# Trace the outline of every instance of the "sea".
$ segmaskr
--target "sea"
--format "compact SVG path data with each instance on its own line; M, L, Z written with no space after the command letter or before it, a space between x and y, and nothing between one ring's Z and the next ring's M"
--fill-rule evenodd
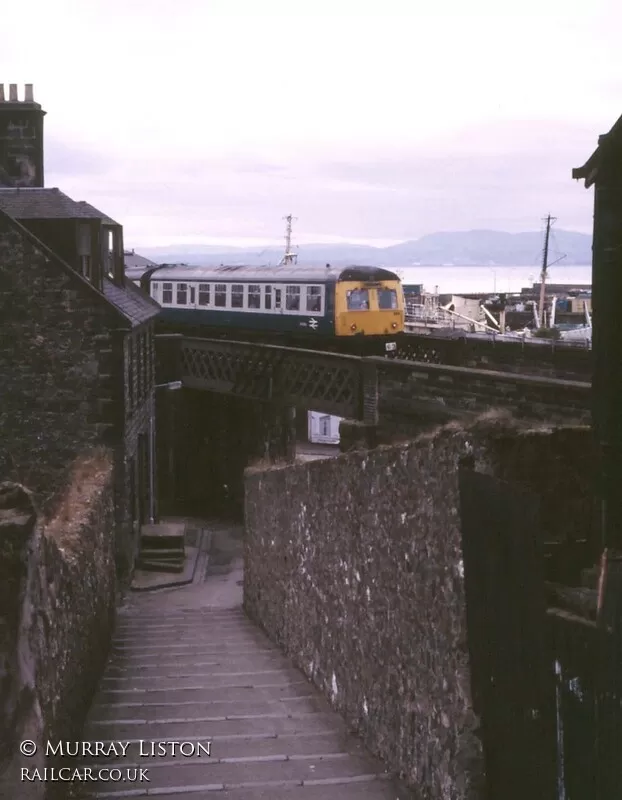
M423 284L425 292L445 294L476 293L488 294L503 293L520 293L521 289L531 287L534 282L539 282L540 269L536 267L519 266L410 266L391 270L398 274L404 284ZM580 266L559 266L551 266L547 271L547 283L591 285L592 265Z

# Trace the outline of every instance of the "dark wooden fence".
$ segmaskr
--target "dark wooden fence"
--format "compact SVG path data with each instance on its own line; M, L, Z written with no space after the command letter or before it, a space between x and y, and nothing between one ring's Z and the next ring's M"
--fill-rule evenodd
M578 589L574 612L562 600L572 595L572 590L559 590L556 603L567 608L552 607L544 572L544 549L536 497L522 488L463 467L460 471L461 511L465 581L474 706L480 717L486 767L488 800L620 800L622 790L622 562L608 554L598 604L595 593Z

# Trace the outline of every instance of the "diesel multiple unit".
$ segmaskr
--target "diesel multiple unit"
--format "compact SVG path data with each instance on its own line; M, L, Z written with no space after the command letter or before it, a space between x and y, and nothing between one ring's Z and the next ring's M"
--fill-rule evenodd
M356 353L389 353L396 349L396 337L404 331L404 296L399 276L385 269L365 266L313 268L296 265L272 267L231 266L210 267L166 265L143 271L138 275L127 274L161 305L161 328L204 337L226 336L234 338Z

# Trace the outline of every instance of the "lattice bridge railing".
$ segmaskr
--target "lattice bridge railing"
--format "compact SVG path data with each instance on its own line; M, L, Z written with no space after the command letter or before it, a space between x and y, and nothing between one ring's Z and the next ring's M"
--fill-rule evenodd
M180 377L186 387L232 394L236 396L307 408L344 417L362 418L364 410L362 360L357 357L257 344L219 340L184 338L180 343Z

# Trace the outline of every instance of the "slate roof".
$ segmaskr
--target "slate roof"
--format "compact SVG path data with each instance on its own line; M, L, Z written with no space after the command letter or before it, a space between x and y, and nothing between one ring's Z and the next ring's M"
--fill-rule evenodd
M128 269L156 267L157 263L150 260L149 259L138 254L133 251L129 252L124 252L125 268Z
M133 327L140 325L159 314L162 308L145 293L128 280L122 289L106 277L103 283L103 293L106 299L128 319Z
M106 224L115 225L119 224L105 214L84 201L75 201L56 188L0 188L0 209L10 216L17 220L36 219L100 219Z

